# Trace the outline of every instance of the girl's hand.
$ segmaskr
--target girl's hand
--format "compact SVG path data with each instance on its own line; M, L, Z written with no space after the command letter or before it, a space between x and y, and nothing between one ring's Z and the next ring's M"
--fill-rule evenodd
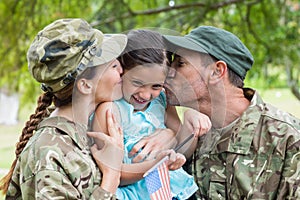
M187 109L184 113L184 121L183 126L187 128L187 130L194 134L195 137L198 137L203 135L209 131L212 125L210 120L208 116L201 113L193 109Z
M170 171L171 170L176 170L183 166L186 161L186 159L184 155L183 154L177 153L173 150L165 150L161 152L160 152L157 157L156 159L159 160L163 159L165 156L169 156L169 159L167 161L167 165Z

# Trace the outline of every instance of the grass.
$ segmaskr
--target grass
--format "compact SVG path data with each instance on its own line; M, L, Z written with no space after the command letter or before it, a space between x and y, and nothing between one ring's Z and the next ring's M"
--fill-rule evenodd
M300 101L296 99L297 98L293 95L292 94L290 90L286 89L271 89L269 90L259 91L260 95L263 97L264 101L269 103L281 109L290 113L299 118L300 118Z
M5 174L5 170L8 170L14 158L15 145L18 138L24 125L25 121L33 109L29 108L23 110L20 117L20 122L14 126L10 126L0 125L0 136L1 140L0 145L0 179ZM299 118L300 118L300 101L295 98L288 89L272 89L268 90L258 90L260 94L266 102L268 102L275 106L292 114ZM4 200L4 197L0 195L0 200ZM180 108L178 112L181 112Z
M0 125L0 136L1 140L0 145L0 156L1 154L0 161L0 177L3 177L7 172L7 171L10 167L11 163L12 163L14 158L15 144L18 139L21 128L24 125L20 123L16 124L18 125L10 126ZM4 198L1 192L0 196L0 200L4 200Z

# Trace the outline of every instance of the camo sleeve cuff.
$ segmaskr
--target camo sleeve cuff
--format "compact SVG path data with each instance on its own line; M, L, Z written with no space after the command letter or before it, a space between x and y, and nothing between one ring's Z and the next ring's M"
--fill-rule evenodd
M100 187L98 187L98 188L94 190L93 195L91 196L95 197L91 199L109 200L116 200L116 195L109 192Z

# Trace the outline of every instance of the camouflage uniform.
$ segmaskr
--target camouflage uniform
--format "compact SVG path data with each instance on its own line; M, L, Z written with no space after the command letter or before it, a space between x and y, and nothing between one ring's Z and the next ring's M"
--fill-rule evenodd
M245 89L244 92L246 97L251 100L251 104L241 117L225 128L218 130L214 129L199 140L198 147L193 156L193 174L199 187L197 194L197 199L300 199L300 120L267 104L264 103L257 93L250 89Z
M76 124L61 117L53 117L44 120L40 123L36 132L27 144L19 158L7 193L6 199L94 199L115 199L115 195L105 191L100 186L102 175L92 157L89 145L89 140L86 134L87 126L79 124Z

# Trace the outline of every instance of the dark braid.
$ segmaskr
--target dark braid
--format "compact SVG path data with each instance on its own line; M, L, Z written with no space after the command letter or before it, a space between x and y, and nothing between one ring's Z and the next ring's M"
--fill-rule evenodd
M48 109L47 109L52 103L53 98L53 94L48 92L43 94L38 98L37 107L34 114L30 115L30 119L26 122L25 126L22 130L22 134L19 138L19 142L17 142L16 147L15 153L16 157L11 166L10 170L6 176L1 179L0 184L0 190L2 190L4 195L5 194L6 194L13 172L17 162L19 156L23 150L26 145L28 141L32 136L38 125L44 118L49 116L50 114Z

